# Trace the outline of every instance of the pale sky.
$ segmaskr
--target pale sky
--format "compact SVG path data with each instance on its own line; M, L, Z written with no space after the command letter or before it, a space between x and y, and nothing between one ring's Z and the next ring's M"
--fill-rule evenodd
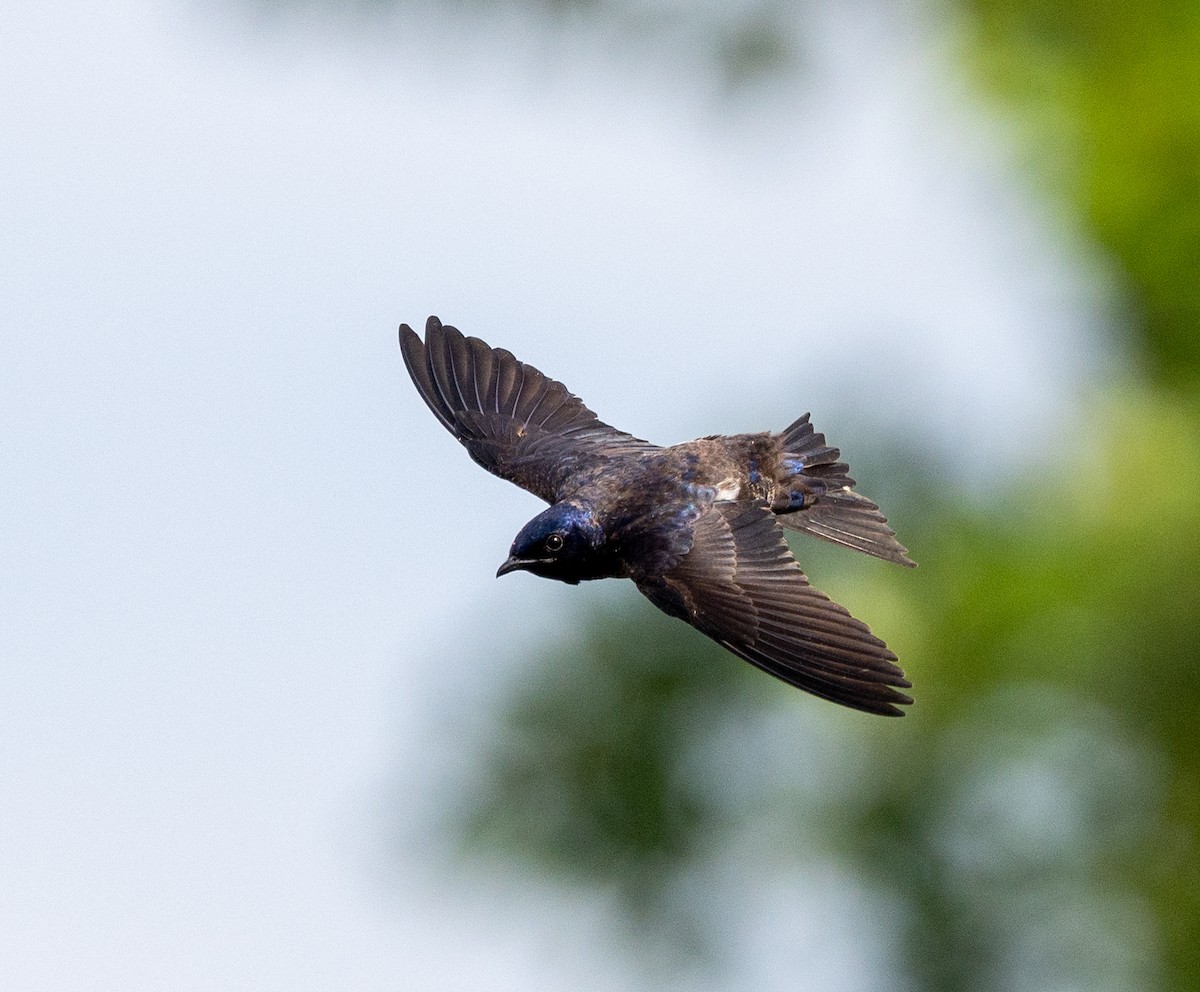
M374 29L257 22L238 8L120 0L108 5L8 3L0 15L0 649L0 986L7 989L535 989L630 987L630 975L573 923L604 918L603 905L428 870L426 852L390 848L387 815L399 787L419 809L434 760L426 733L447 698L499 682L516 657L493 644L536 637L539 615L595 591L492 576L514 533L539 507L535 499L479 471L426 411L403 373L394 328L433 312L563 380L609 422L662 443L720 431L780 428L803 411L847 450L876 430L912 433L977 492L1070 429L1076 398L1106 366L1085 328L1103 324L1097 271L1011 172L1016 156L954 78L932 22L862 6L852 17L814 5L810 76L754 101L714 102L702 75L659 65L609 63L582 44L547 67L539 57L554 41L511 26L503 37L427 16ZM752 980L799 974L827 989L854 987L874 966L861 947L857 970L823 945L820 923L799 947L756 954ZM826 880L819 899L828 929L865 898L844 880ZM817 908L813 889L774 886L749 902L749 922L784 900Z

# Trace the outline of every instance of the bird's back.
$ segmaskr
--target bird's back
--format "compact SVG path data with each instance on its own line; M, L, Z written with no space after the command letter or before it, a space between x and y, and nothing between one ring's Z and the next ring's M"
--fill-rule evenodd
M913 563L874 502L858 492L838 449L827 445L822 434L814 432L805 416L782 432L710 436L664 448L622 455L597 467L584 482L589 495L619 529L689 525L714 502L763 502L777 515L780 525L910 567Z

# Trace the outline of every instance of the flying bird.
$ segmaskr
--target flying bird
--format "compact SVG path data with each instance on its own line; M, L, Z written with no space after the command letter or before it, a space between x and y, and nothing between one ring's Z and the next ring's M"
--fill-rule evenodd
M783 528L798 530L904 566L915 566L874 502L856 491L838 449L828 446L804 415L781 432L712 436L669 447L654 445L607 425L564 386L502 349L495 349L430 316L423 341L407 324L399 327L400 347L410 376L428 407L482 468L525 489L551 505L521 528L496 576L520 570L572 584L593 579L627 576L658 609L685 621L749 663L813 695L869 713L899 717L912 699L899 690L911 687L892 652L865 624L810 585L785 540Z

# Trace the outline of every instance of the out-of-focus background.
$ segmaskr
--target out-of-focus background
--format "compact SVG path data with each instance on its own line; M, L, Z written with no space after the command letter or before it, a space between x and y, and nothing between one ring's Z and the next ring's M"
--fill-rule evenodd
M11 2L0 9L0 891L0 986L6 989L667 989L1146 990L1200 988L1200 582L1200 7L1193 3L1017 2L481 0L119 0L105 5ZM798 538L794 548L815 582L867 620L901 655L918 700L905 720L875 720L789 691L656 612L625 583L567 586L492 573L537 500L479 471L428 414L404 375L394 328L434 313L564 380L610 423L665 444L715 432L780 428L808 409L922 564L914 573Z

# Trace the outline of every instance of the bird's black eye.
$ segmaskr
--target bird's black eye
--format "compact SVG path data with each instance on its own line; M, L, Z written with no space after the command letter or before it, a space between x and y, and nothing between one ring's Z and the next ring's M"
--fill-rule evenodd
M556 553L562 549L565 543L563 534L556 532L549 535L545 541L545 546L548 551L552 553Z

